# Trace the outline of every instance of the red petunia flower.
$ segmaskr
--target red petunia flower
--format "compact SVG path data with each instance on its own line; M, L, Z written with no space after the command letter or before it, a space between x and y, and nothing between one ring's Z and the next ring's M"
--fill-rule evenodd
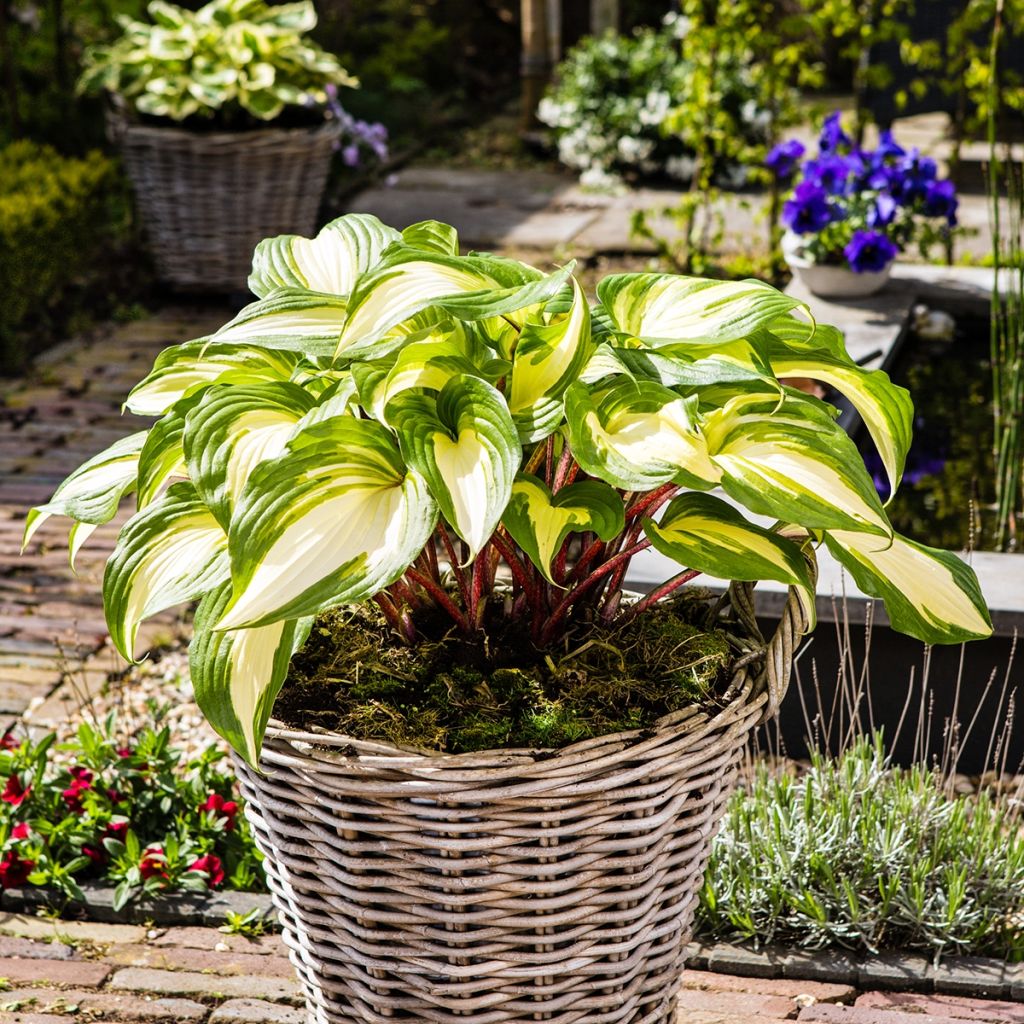
M113 788L108 788L107 793L108 799L115 805L119 804L127 800L128 796Z
M5 788L0 798L4 802L6 802L14 806L20 805L29 795L31 791L31 786L27 787L23 786L21 779L17 774L12 774L7 780Z
M7 888L15 888L24 884L35 865L35 861L19 858L14 852L8 852L0 862L0 887Z
M8 750L15 750L20 747L20 743L11 731L9 731L4 733L2 737L0 737L0 748Z
M26 822L19 822L14 828L11 833L11 838L15 840L20 840L27 839L31 832L29 824Z
M228 818L224 829L229 832L235 828L235 818L238 808L237 801L226 801L219 793L210 793L203 805L199 808L199 812L208 812Z
M101 846L86 845L82 845L82 853L89 858L92 863L96 865L102 865L106 862L107 858L105 850Z
M200 871L207 874L207 884L211 889L219 886L224 883L225 873L220 858L212 854L208 854L195 860L189 867L187 871Z
M161 845L152 844L144 849L139 866L142 879L157 877L167 878L165 853Z
M126 747L121 747L116 750L117 756L123 759L129 758L133 756L133 751L130 747L124 746Z
M70 810L75 813L82 813L82 793L93 788L92 785L93 773L84 767L76 766L70 769L72 780L71 785L62 792L62 796Z

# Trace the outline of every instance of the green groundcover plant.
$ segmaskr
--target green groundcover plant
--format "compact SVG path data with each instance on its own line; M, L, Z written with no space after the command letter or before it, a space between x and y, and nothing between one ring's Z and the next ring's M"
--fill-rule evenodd
M171 346L127 399L126 408L157 421L88 461L27 519L25 542L49 515L72 517L71 558L92 529L113 517L122 496L134 491L137 510L123 528L102 584L107 620L117 650L132 660L140 621L172 605L198 599L189 664L198 703L215 728L254 764L277 692L319 612L373 599L403 642L478 642L511 620L521 627L523 649L550 656L593 625L633 619L701 573L732 580L777 580L795 589L811 622L814 614L813 550L824 543L865 591L884 599L894 627L931 643L986 636L992 627L973 572L958 557L895 535L857 449L835 421L835 409L782 382L791 376L816 378L843 391L861 413L895 489L902 473L911 434L912 406L907 392L850 360L838 330L814 323L800 302L757 280L726 282L652 273L617 274L601 281L592 307L568 266L546 273L515 260L477 253L461 256L453 228L430 220L398 231L367 215L345 215L314 237L279 236L259 244L249 284L258 299L212 336ZM638 602L621 601L630 558L652 546L679 564L679 574Z
M121 97L140 113L180 121L192 117L229 119L241 112L261 121L276 119L288 107L306 107L327 102L328 88L358 84L334 57L307 38L318 20L311 0L271 5L262 0L212 0L195 12L160 0L154 0L147 6L151 22L119 17L124 34L112 44L92 46L85 55L80 90L87 92L107 92Z
M840 946L872 953L882 948L918 949L933 953L990 955L1017 961L1024 959L1024 843L1019 820L1006 800L984 790L976 796L950 796L941 774L922 766L901 769L888 765L881 736L863 738L836 760L815 753L810 770L803 776L775 775L760 765L750 785L734 794L712 851L697 919L697 932L720 939L814 947Z
M81 880L98 878L115 885L115 910L136 896L152 896L171 889L202 891L224 887L246 890L263 888L263 871L246 822L232 793L233 777L223 769L223 752L212 748L187 764L171 745L169 728L156 725L142 729L129 745L120 736L113 713L102 722L81 724L75 740L56 748L53 733L38 740L19 740L9 733L0 742L0 888L14 888L26 885L46 886L71 899L82 899Z

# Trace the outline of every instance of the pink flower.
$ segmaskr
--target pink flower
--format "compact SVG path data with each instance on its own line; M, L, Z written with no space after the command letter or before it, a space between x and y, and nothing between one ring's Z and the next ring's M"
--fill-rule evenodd
M109 822L104 833L102 838L113 838L123 840L124 836L128 830L129 822L125 820L117 822Z
M211 793L203 805L199 808L199 812L206 812L228 818L225 827L226 831L234 830L238 804L234 801L226 801L220 794Z
M81 794L93 788L92 783L93 776L92 772L82 766L75 766L70 769L72 784L61 793L70 810L75 813L82 813L82 801Z
M12 732L8 730L0 739L0 749L15 750L19 748L20 744Z
M145 848L139 866L142 879L148 879L152 877L158 877L167 878L165 853L161 845L151 844Z
M14 828L11 833L11 838L15 840L20 840L27 839L31 832L29 824L26 822L19 822Z
M221 860L216 855L208 854L195 860L189 867L188 871L204 872L207 876L207 883L210 888L216 888L224 882L225 874Z
M107 796L111 803L115 804L115 805L123 802L129 798L124 794L113 788L107 788Z
M5 788L2 795L0 795L0 800L8 803L14 806L20 805L29 795L32 788L23 786L21 779L17 774L12 774L7 780Z
M129 758L133 756L133 751L130 747L124 746L126 747L119 747L116 751L118 757L124 759Z
M15 888L24 884L35 865L35 861L19 858L15 853L9 852L0 862L0 885L4 888Z

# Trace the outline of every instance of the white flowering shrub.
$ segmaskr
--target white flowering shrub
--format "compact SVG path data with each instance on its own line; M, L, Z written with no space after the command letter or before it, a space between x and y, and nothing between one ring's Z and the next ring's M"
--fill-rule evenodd
M637 178L665 175L686 183L694 172L693 147L684 132L669 129L675 110L687 101L692 67L682 55L680 41L688 27L686 19L671 15L660 29L643 28L628 36L610 32L602 36L586 38L571 50L557 72L557 83L539 105L538 118L553 130L561 162L579 173L584 186L610 189ZM721 102L734 113L737 121L755 142L768 122L742 67L727 68ZM735 177L736 169L723 166L717 170L722 175Z

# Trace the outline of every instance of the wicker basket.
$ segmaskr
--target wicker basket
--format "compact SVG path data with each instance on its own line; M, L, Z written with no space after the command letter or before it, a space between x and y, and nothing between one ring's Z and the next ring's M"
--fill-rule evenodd
M668 716L652 730L603 736L552 752L500 751L455 755L408 751L333 735L302 733L272 723L264 743L261 774L237 764L257 844L265 855L269 884L306 997L311 1024L527 1024L667 1024L672 1019L683 955L712 838L735 779L749 729L777 706L789 677L796 637L806 623L792 594L781 627L768 645L752 641L737 662L726 705L714 715L695 707ZM749 584L733 588L732 607L752 636L757 636Z
M251 131L198 133L171 127L155 127L134 122L115 109L108 116L109 132L119 143L160 278L178 289L208 292L244 292L255 245L264 238L283 233L313 234L339 127L329 122L315 128L271 128Z

